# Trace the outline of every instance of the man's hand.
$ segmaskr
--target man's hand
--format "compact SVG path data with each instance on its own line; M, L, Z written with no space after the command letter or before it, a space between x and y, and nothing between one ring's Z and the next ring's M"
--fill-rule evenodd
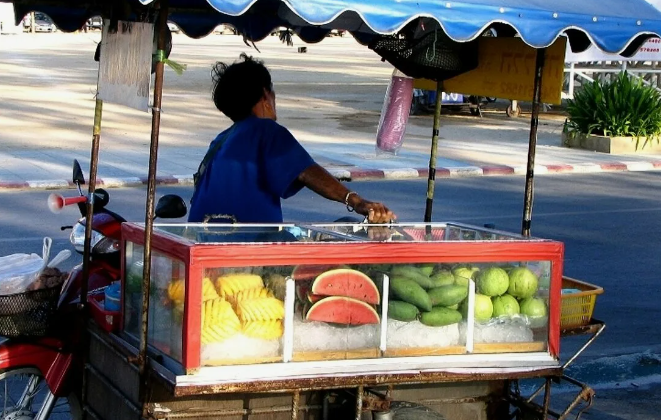
M352 206L357 214L358 213L367 216L367 221L370 223L389 223L396 220L397 216L382 203L368 201L356 196L356 203Z

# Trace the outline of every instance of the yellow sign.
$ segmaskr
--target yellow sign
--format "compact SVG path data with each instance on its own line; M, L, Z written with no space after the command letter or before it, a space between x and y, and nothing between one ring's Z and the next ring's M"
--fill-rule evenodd
M499 38L481 37L479 41L479 61L478 68L443 82L443 91L448 92L460 93L466 95L475 95L514 100L532 101L533 97L536 57L536 50L526 44L519 38ZM560 104L564 72L564 60L566 48L566 41L565 37L559 37L555 43L546 49L545 63L543 71L541 102L551 104ZM425 79L415 79L414 88L430 90L436 90L436 82Z

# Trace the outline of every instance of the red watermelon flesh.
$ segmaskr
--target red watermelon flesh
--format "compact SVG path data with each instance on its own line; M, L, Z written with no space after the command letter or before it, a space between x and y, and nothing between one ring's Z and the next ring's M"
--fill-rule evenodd
M314 280L318 276L323 273L329 270L345 267L341 265L330 265L326 264L324 265L299 265L295 267L292 272L291 277L296 281Z
M310 292L312 291L308 291L307 296L308 301L312 303L315 303L327 296L317 295Z
M379 316L374 308L367 303L348 297L333 296L322 299L314 304L308 311L306 317L307 320L349 325L379 324Z
M380 293L373 281L368 276L361 272L356 270L343 268L327 271L317 277L312 285L311 294L327 296L341 296L354 298L370 304L379 304L380 300Z

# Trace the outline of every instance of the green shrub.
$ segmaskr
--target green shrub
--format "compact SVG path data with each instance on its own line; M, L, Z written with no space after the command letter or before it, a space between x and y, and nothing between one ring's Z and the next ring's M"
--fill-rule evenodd
M641 80L631 78L627 73L623 72L618 75L616 79L611 82L603 83L596 81L586 85L576 93L573 100L569 100L567 110L569 117L565 130L570 133L594 134L612 137L635 137L637 142L640 137L648 138L646 142L658 138L661 134L661 95L656 89L644 85Z

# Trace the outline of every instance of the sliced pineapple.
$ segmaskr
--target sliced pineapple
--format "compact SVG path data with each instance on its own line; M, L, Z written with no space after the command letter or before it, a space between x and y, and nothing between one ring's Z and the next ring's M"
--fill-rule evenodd
M239 292L245 290L257 288L263 288L264 284L262 279L259 275L244 273L236 273L220 276L216 281L216 287L218 294L222 297L234 296Z
M237 314L242 322L257 321L279 320L284 318L285 311L284 306L284 302L274 297L266 297L264 298L258 298L242 301L237 304Z
M270 340L272 339L276 339L282 336L283 332L283 324L281 320L271 320L269 321L253 321L244 323L242 332L247 336L257 338Z

